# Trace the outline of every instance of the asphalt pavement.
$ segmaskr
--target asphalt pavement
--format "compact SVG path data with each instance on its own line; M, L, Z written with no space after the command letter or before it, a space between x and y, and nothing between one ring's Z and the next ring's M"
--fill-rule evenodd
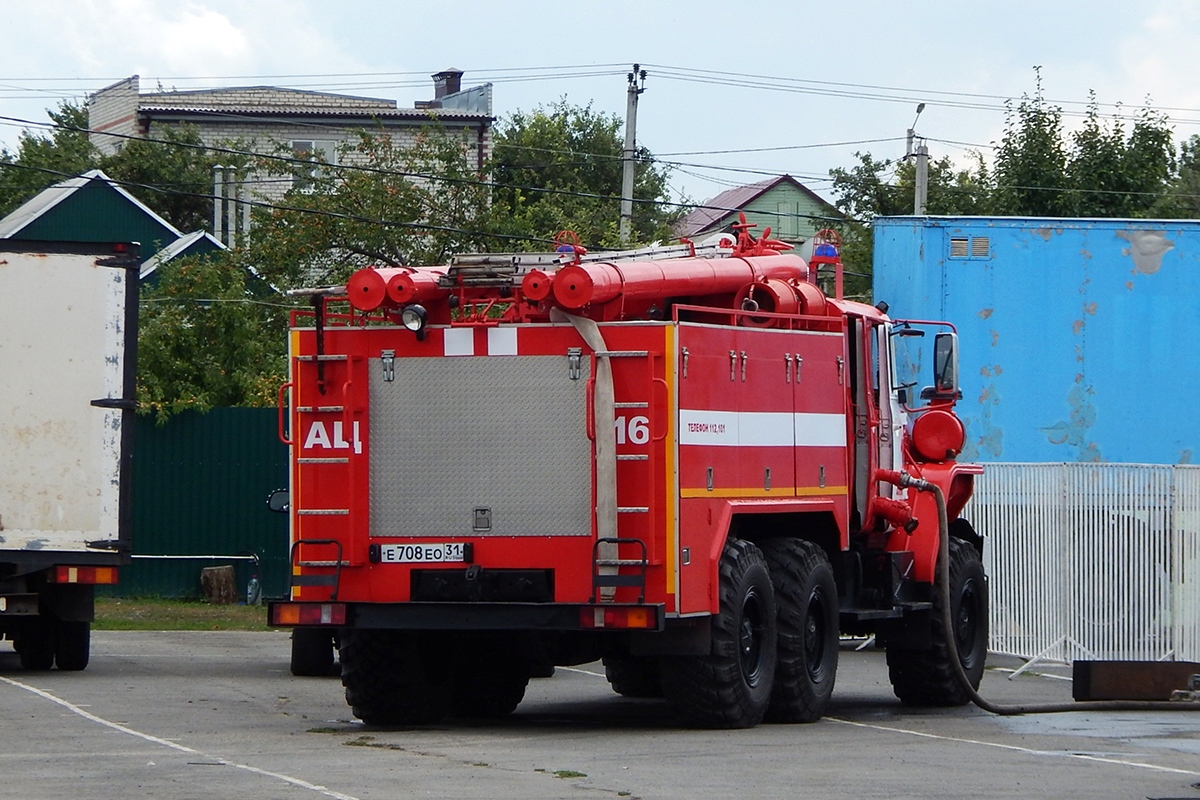
M510 718L485 724L457 719L418 728L372 728L352 719L337 678L294 678L287 672L289 641L284 632L101 632L93 635L92 664L83 672L24 672L7 643L0 643L0 798L85 800L116 797L265 799L270 798L581 798L1182 798L1200 800L1200 712L1113 712L997 717L973 707L917 710L902 707L892 695L882 652L843 647L834 697L823 721L808 725L762 725L751 730L717 731L680 728L660 701L624 699L609 690L600 664L558 669L554 677L531 681L525 700ZM1020 661L992 656L981 691L998 702L1061 702L1070 700L1068 673L1062 666L1037 665L1014 680L1008 678Z

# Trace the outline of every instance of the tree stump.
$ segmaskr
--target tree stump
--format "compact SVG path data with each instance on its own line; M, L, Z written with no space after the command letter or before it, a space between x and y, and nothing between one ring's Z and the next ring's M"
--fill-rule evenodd
M232 565L202 568L200 576L202 589L207 602L214 604L232 604L236 602L237 596L234 569Z

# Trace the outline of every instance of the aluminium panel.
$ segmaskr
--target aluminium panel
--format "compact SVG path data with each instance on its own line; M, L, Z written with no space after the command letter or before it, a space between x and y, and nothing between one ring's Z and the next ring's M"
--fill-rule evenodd
M505 356L446 358L397 358L392 381L385 381L380 359L373 359L370 368L370 535L455 537L479 535L521 535L532 536L591 535L591 483L592 447L585 428L586 387L589 375L587 358L578 379L570 379L567 359L561 356ZM485 509L490 527L482 527L478 509Z

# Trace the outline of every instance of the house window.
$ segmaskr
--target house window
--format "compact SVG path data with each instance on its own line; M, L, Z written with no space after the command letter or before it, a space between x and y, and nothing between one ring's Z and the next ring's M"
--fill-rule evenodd
M987 259L990 255L990 242L989 237L982 236L976 237L950 237L950 259Z
M337 164L337 142L333 140L292 140L291 145L295 158L309 160L326 164ZM312 191L313 178L319 175L320 166L315 163L311 168L301 169L301 165L296 165L297 171L293 178L293 188L302 191Z

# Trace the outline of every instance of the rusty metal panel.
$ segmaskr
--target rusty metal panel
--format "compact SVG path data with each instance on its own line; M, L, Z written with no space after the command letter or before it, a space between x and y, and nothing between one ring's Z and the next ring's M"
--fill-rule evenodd
M1200 296L1200 221L954 217L899 217L874 220L874 300L888 302L892 317L948 320L959 328L963 398L956 408L968 431L962 459L989 462L1101 462L1187 464L1200 459L1200 427L1192 424L1194 397L1200 395L1200 354L1186 333L1195 297Z
M1073 663L1072 694L1076 701L1097 700L1162 701L1170 700L1174 691L1188 691L1195 675L1200 675L1200 662L1125 661L1081 661Z

